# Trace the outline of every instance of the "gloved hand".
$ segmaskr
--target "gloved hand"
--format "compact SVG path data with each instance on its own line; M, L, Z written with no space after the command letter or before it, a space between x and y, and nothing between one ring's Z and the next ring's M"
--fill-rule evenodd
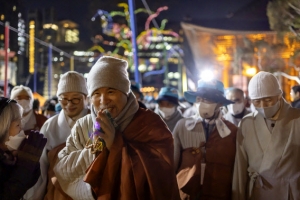
M38 167L39 169L39 161L42 153L47 141L47 139L43 137L43 134L41 134L37 131L31 131L27 138L23 140L18 150L18 159L16 165L22 166L26 168L31 172L34 172Z

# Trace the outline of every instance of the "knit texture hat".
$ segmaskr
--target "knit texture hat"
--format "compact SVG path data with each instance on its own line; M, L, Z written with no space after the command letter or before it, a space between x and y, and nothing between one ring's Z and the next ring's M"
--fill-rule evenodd
M11 99L15 99L17 96L23 92L26 92L31 99L32 103L34 99L33 96L32 90L28 87L21 85L20 86L16 86L12 89L10 97Z
M88 94L87 88L86 81L82 74L79 73L74 71L69 71L62 75L59 81L58 85L57 96L61 95L62 93L71 92L78 92L83 94L86 95Z
M276 77L272 74L268 72L262 71L261 71L254 76L253 76L249 83L248 88L249 97L252 99L257 99L274 96L281 95L282 93L281 87Z
M128 64L126 60L116 58L108 56L103 56L97 61L91 69L88 76L87 81L88 93L90 97L94 91L99 88L106 87L108 87L116 89L126 94L129 94L130 90L130 82L127 71Z

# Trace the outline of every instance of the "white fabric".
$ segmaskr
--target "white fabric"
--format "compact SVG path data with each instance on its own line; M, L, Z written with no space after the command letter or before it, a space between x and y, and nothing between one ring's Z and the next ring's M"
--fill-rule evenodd
M252 77L248 85L248 94L251 99L258 99L268 97L277 96L282 94L281 86L280 85L276 77L272 74L268 72L261 71Z
M236 115L242 113L245 107L245 106L244 102L240 102L242 103L236 103L227 105L228 111L230 113L234 115Z
M299 199L300 195L300 167L299 163L300 141L300 114L299 110L290 107L288 103L284 102L278 118L273 129L270 132L263 117L257 111L244 117L240 124L237 136L237 150L236 154L232 189L233 193L232 199L237 200L256 199L254 200L277 199Z
M127 70L128 66L128 62L125 60L109 56L103 56L97 61L91 69L88 75L87 79L88 95L91 96L94 91L99 88L106 87L108 87L116 89L126 94L129 94L130 90L130 81L129 79Z
M86 81L82 74L79 73L74 71L69 71L62 75L59 81L58 85L57 96L61 95L62 93L73 92L78 92L83 94L86 95L88 94L87 88Z
M34 129L37 122L36 123L36 118L33 112L35 111L31 110L25 117L22 117L21 122L22 129L26 131L27 130L29 130Z
M222 116L222 112L219 112L218 118L215 119L210 122L211 123L215 123L220 136L223 138L229 135L230 135L231 131L230 130L224 122L223 123ZM203 119L202 119L198 117L193 117L195 118L190 118L186 120L185 125L188 131L193 130L197 123L201 123Z
M52 117L47 120L42 127L40 131L47 139L47 143L43 151L40 161L41 175L35 185L27 191L23 198L27 200L30 200L43 199L44 196L46 192L47 184L48 169L49 165L48 156L48 152L57 146L65 142L70 134L71 134L71 129L68 124L65 117L64 111L62 110L59 114ZM88 113L88 109L84 109L82 112L83 116L87 114Z
M71 118L65 114L67 113L64 112L64 110L62 110L66 119L67 122L70 128L72 129L78 119L83 117L87 114L88 110L87 109L83 109L79 114L79 115L72 118Z
M16 100L18 104L20 104L23 109L23 113L28 113L31 109L32 111L33 106L33 102L30 100L23 99L19 100Z
M236 118L229 112L227 112L227 113L223 115L224 119L232 123L237 126L238 126L240 122L242 119L243 118ZM246 108L243 115L243 117L250 113L250 110L249 112Z
M78 200L94 200L91 189L91 186L83 181L85 174L86 169L88 168L95 158L94 154L91 154L90 149L86 149L85 145L89 139L89 134L93 133L93 121L90 114L82 118L80 118L72 129L71 134L67 139L66 143L66 147L62 149L58 155L59 160L55 167L54 166L54 171L61 186L65 193L66 193L72 198Z
M32 104L34 99L33 96L32 90L28 87L27 86L19 85L20 86L15 86L12 90L10 96L11 99L16 99L17 96L23 91L25 91L28 95L30 98L31 104Z
M21 143L26 137L26 136L23 130L21 130L17 135L13 136L9 136L8 142L7 140L5 143L5 144L10 151L17 150Z

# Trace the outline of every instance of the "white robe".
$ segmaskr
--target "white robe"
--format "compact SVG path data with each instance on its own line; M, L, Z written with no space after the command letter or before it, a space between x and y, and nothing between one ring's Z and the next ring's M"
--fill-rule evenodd
M93 122L90 114L78 120L72 129L71 134L67 139L66 143L66 147L63 148L58 155L58 163L55 165L54 170L61 187L67 195L74 199L79 200L94 200L91 187L89 184L84 182L83 179L85 175L85 172L94 160L95 156L94 154L91 154L90 149L86 149L85 145L89 139L89 134L92 134L93 128Z
M300 114L300 110L293 108L282 99L282 107L272 132L270 132L264 118L257 111L246 116L241 121L237 137L237 145L233 183L233 200L243 200L248 199L263 200L267 199L294 200L300 200Z

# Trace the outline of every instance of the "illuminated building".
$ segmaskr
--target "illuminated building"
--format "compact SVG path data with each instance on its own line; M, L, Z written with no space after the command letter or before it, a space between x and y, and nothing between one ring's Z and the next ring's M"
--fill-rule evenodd
M26 44L25 39L22 34L25 32L24 14L22 5L20 0L12 0L8 1L0 1L0 20L1 24L5 24L5 22L9 22L10 26L15 28L19 33L12 31L9 32L9 52L8 75L8 80L11 85L16 85L18 80L17 78L17 74L21 73L23 68L23 62L25 51L25 46ZM4 34L5 27L0 24L0 80L3 81L4 79L4 52L5 32ZM2 82L0 85L2 86Z
M193 50L193 54L196 65L196 69L199 73L203 70L208 68L216 72L214 76L223 81L225 87L230 87L235 86L247 91L247 86L251 77L259 71L267 71L272 73L277 72L283 72L290 75L295 76L299 75L294 65L298 65L295 62L295 54L300 51L300 41L291 33L287 33L281 36L272 31L233 31L209 28L183 23L182 26L189 39L190 46ZM290 93L291 86L298 84L294 81L284 78L280 78L285 95ZM289 94L285 98L289 100Z

